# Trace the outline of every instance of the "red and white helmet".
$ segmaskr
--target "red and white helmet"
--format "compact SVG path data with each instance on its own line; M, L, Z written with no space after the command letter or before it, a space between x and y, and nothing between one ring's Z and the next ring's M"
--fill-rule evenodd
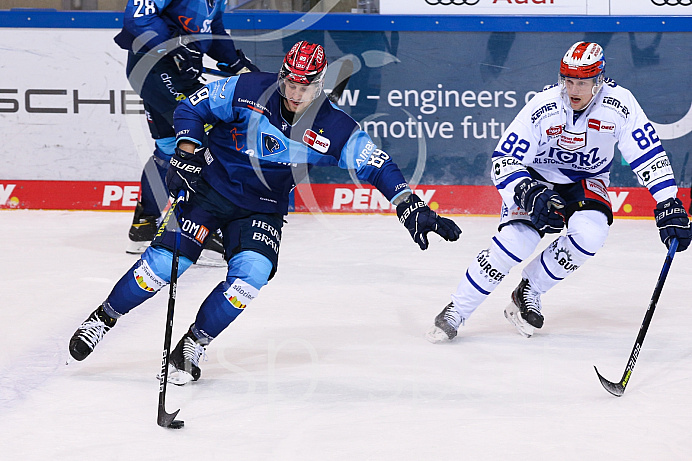
M585 79L594 79L594 86L599 87L603 83L605 68L605 60L602 47L596 43L592 42L578 42L571 46L562 59L560 67L560 80L563 84L564 78Z
M314 97L316 98L322 90L327 67L327 60L324 49L321 45L310 43L306 41L300 41L295 44L287 54L284 59L279 75L279 90L283 95L284 82L287 81L302 85L317 85L318 87Z

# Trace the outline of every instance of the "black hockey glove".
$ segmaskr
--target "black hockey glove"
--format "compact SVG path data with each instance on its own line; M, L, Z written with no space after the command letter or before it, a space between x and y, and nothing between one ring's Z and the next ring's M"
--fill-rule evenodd
M670 198L664 201L659 202L654 210L654 214L661 240L669 248L671 238L677 238L679 242L677 252L681 252L688 248L692 239L692 232L688 215L681 201L677 198Z
M194 43L190 41L189 37L183 35L178 37L178 47L173 51L172 56L178 69L180 75L185 78L191 80L196 80L201 76L203 67L202 54Z
M203 153L196 154L186 152L176 147L174 156L171 158L169 168L166 175L166 184L172 197L177 197L181 189L186 192L185 199L189 199L190 193L195 193L197 184L201 176L202 169L206 164Z
M447 241L456 241L462 232L460 228L450 219L439 216L433 211L416 194L412 194L405 200L398 204L396 208L397 214L400 221L409 231L413 239L419 246L423 250L427 249L428 245L427 233L432 231L438 234Z
M515 188L514 200L517 205L528 213L532 223L540 231L546 233L559 233L564 228L565 222L564 209L566 205L565 201L554 191L532 179L527 178L521 181Z
M248 72L259 72L260 70L257 66L253 64L251 60L245 56L241 49L236 50L238 59L232 63L227 63L221 62L217 63L217 68L223 72L227 73L230 75L237 75Z

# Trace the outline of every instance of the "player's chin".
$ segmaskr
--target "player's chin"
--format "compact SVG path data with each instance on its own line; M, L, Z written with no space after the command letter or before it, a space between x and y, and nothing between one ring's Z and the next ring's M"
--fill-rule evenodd
M293 112L298 112L307 107L308 103L301 101L297 101L289 100L289 105Z

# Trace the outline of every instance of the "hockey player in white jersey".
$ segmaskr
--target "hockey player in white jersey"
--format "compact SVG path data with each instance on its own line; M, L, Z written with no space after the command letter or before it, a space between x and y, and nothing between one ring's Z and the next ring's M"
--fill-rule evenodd
M530 256L545 234L567 232L558 237L522 270L522 280L511 295L511 303L505 310L505 317L527 338L543 325L541 296L592 258L605 242L614 215L607 190L615 143L640 183L648 189L657 203L654 213L661 239L668 246L672 237L679 240L678 251L685 251L692 238L688 215L677 195L678 190L671 165L653 126L630 91L605 78L605 61L602 49L597 43L577 42L566 52L560 66L559 83L542 91L529 101L507 128L493 153L491 177L503 200L499 230L492 238L489 247L481 251L469 266L449 303L437 317L426 337L432 342L448 341L456 337L458 330L478 307L502 281L512 268Z

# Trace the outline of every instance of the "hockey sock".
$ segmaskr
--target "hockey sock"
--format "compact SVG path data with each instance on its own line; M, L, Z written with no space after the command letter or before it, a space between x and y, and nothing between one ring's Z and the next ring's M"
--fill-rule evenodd
M537 257L526 266L522 273L522 277L529 280L532 288L540 293L545 293L559 282L579 268L594 255L603 245L607 237L609 228L605 214L595 210L586 210L574 213L569 221L567 235L559 237L552 243Z
M241 314L247 306L258 294L262 286L266 285L273 266L270 260L262 255L251 251L244 251L234 256L229 262L229 269L226 281L220 283L209 295L202 304L193 325L193 331L199 331L210 340L214 338Z
M145 215L157 216L161 215L168 203L168 191L166 185L165 179L169 163L175 149L175 137L169 137L155 140L155 149L153 155L145 164L141 179L141 201Z
M172 264L172 252L162 247L149 247L142 256L121 278L113 288L106 301L113 311L121 315L126 313L146 300L154 296L158 291L169 283ZM192 262L184 256L179 256L179 262L178 275L180 275L191 266Z
M451 296L454 306L465 321L502 281L512 268L531 255L540 240L539 234L533 229L523 224L513 224L502 228L492 239L490 247L480 252L468 268L455 293Z

